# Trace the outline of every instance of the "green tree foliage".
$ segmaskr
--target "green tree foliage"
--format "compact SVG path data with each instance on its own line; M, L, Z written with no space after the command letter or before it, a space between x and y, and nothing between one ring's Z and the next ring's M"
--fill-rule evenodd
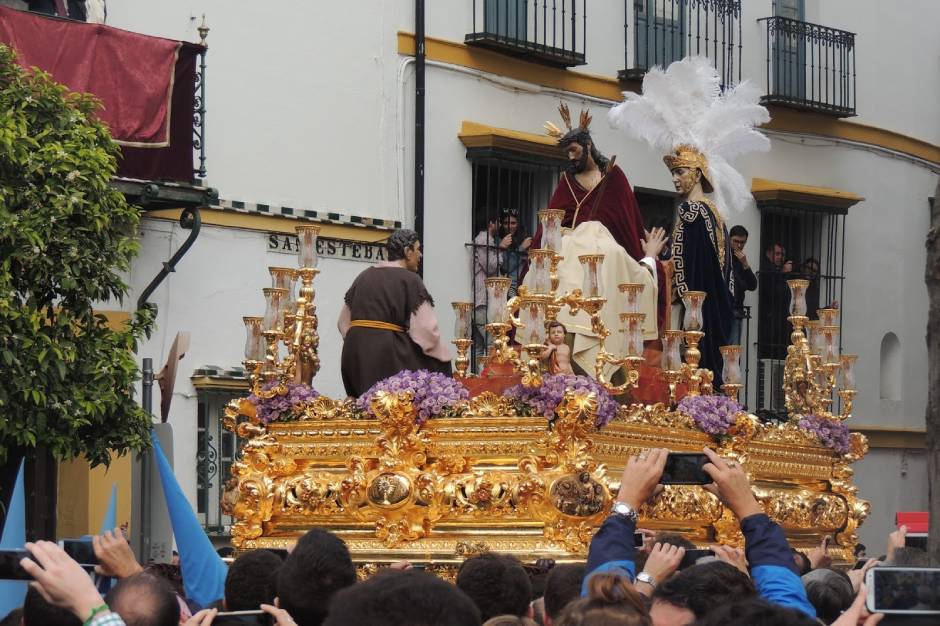
M136 236L140 213L111 184L119 151L106 126L94 117L99 103L90 95L73 93L37 69L26 71L16 65L13 52L0 44L0 463L12 447L45 447L57 458L68 459L84 454L93 466L108 462L111 449L121 453L149 446L150 419L134 400L134 382L139 377L134 354L138 339L152 327L150 312L138 312L121 330L112 330L92 306L122 299L128 288L122 279L138 249Z

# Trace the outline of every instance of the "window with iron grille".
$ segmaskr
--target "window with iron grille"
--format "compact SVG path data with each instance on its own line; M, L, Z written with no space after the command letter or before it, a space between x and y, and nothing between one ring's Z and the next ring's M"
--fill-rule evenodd
M197 514L208 535L229 535L232 522L231 517L224 514L221 508L222 497L225 487L225 483L231 475L230 471L243 442L239 437L222 427L222 418L225 405L232 399L243 396L245 392L239 389L225 388L198 388L197 393L197 456L196 460L197 482Z
M517 287L524 272L528 256L527 247L528 239L535 233L538 209L546 208L560 175L562 158L555 159L491 148L471 148L466 152L472 168L472 192L471 205L473 229L466 244L472 255L470 283L475 310L473 324L474 353L471 367L478 368L477 358L485 352L487 338L485 334L487 296L484 284L485 277L506 276L512 280L511 296ZM493 235L488 232L488 224L495 224Z
M784 365L792 327L788 321L790 298L787 279L803 278L811 281L806 296L808 318L818 319L817 310L821 308L839 308L837 321L841 332L844 316L842 307L844 280L845 223L846 211L824 206L758 201L761 212L761 255L758 273L758 302L759 310L756 347L758 360L757 409L780 415L785 412L782 388Z

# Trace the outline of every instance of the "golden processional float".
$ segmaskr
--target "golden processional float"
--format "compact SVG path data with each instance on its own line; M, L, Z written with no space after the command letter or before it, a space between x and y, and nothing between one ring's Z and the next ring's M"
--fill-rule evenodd
M723 395L715 395L712 372L699 367L703 292L686 293L684 330L665 331L662 370L656 370L664 398L655 404L632 401L643 388L639 373L643 364L642 313L632 311L642 285L621 284L616 294L604 294L598 278L603 255L583 255L584 289L557 293L562 210L539 211L546 249L529 250L532 288L507 301L508 278L488 278L489 365L515 369L517 385L498 393L478 390L494 380L468 374L472 302L455 302L455 377L407 371L379 383L359 399L330 399L309 387L319 367L315 294L317 226L299 226L299 269L271 268L273 286L265 289L265 316L244 318L248 334L245 366L251 377L251 395L228 403L223 422L245 442L226 486L223 509L233 517L232 542L237 549L285 548L312 526L330 530L346 541L363 577L401 558L422 564L442 576L453 576L465 556L487 551L514 554L526 563L543 557L565 562L584 560L593 533L610 510L626 458L652 446L694 453L707 445L742 464L751 477L758 500L797 548L814 547L823 534L835 536L830 551L836 561L851 562L857 529L869 513L869 502L858 498L849 465L867 454L867 438L846 428L854 393L854 355L840 354L835 310L820 309L818 322L806 318L806 280L790 280L792 333L785 364L784 392L789 421L768 426L735 402L741 387L740 346L724 346ZM698 485L668 485L640 510L640 527L678 531L696 543L743 544L738 521L714 496ZM589 314L600 345L596 360L596 380L581 376L550 376L540 370L547 322L582 310ZM627 355L610 354L603 346L610 333L599 316L608 296L626 299L620 332L627 333ZM616 387L602 375L609 363L620 368L626 381ZM513 349L507 336L514 327L523 349ZM841 398L841 413L832 413L834 392Z

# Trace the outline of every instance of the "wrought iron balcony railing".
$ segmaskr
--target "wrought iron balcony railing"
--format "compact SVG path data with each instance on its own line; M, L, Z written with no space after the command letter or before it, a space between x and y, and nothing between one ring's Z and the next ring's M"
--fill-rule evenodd
M624 69L617 74L620 80L640 80L649 68L656 66L666 66L687 56L696 55L708 57L721 75L723 84L729 85L741 80L741 0L624 0ZM634 25L632 41L630 35L630 23Z
M855 33L783 17L767 17L757 21L766 23L766 73L767 95L763 97L762 102L800 109L817 111L839 117L856 116L856 82Z
M529 60L557 67L570 67L585 64L586 0L473 0L473 31L465 36L465 43L525 58Z

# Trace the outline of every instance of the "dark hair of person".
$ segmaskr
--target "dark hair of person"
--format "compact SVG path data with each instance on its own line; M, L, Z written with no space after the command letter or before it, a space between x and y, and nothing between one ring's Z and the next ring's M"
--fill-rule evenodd
M46 601L38 590L29 586L21 612L24 626L82 626L82 621L68 610L54 606ZM11 622L19 626L20 621Z
M554 328L559 327L560 327L566 332L568 331L567 330L564 324L556 320L553 320L548 324L547 329L549 331Z
M512 615L501 615L489 619L484 622L482 626L539 626L537 622L531 618Z
M644 602L629 580L625 577L614 574L601 573L592 575L588 583L588 596L569 603L561 612L557 619L551 619L556 626L651 626L651 621Z
M795 562L799 571L799 575L802 576L812 571L812 565L807 555L795 548L791 547L791 551Z
M849 577L842 571L830 569L816 569L803 577L803 583L809 600L816 610L818 618L828 624L836 620L854 601L856 595Z
M268 550L260 549L241 554L229 567L224 586L226 611L257 610L262 603L272 604L276 594L277 572L284 561L276 554Z
M609 163L609 159L604 156L597 148L589 131L576 127L565 134L558 142L558 146L565 150L571 143L578 142L582 147L587 148L590 144L590 155L601 172L606 173Z
M741 599L757 596L757 590L749 577L730 564L719 561L705 563L693 565L659 584L653 592L653 603L663 602L692 611L696 618L701 618L716 607Z
M564 564L556 566L550 571L545 585L544 596L545 613L554 621L568 603L580 596L581 586L586 570L586 566L582 564Z
M181 597L185 597L184 585L180 566L169 563L150 563L144 570L144 571L164 580L169 583L175 593Z
M744 226L740 225L735 225L730 229L729 233L729 237L742 237L746 238L750 235L747 230Z
M705 616L698 618L693 626L818 626L819 622L811 618L801 611L772 603L757 597L753 597L741 600L732 600L715 608Z
M492 210L488 208L482 207L477 210L474 222L474 235L487 230L490 223L499 223L498 215Z
M340 590L356 583L356 571L346 544L330 532L320 529L311 529L298 540L294 549L280 567L277 576L276 589L280 607L287 611L299 626L319 626L326 616L331 597Z
M405 249L411 247L419 241L419 236L415 231L407 229L398 229L391 234L385 244L389 261L393 261L400 260L405 258Z
M177 626L180 615L180 607L176 594L167 580L147 572L142 572L119 581L108 593L105 599L108 606L119 615L127 626Z
M532 586L528 575L518 560L511 556L492 553L486 553L466 560L459 569L456 580L456 586L469 596L480 610L483 621L498 615L526 615L532 596Z
M504 208L501 212L501 220L507 220L510 218L515 218L517 225L515 232L511 233L512 237L509 249L516 250L527 236L527 230L518 209L508 208ZM502 236L510 234L508 227L501 230Z
M385 626L479 626L481 622L479 610L468 596L453 585L442 580L431 574L417 570L402 571L382 571L366 581L339 591L333 598L324 626L361 626L369 624L381 624Z
M859 554L867 551L865 544L861 543L857 543L853 551L854 556L858 557Z
M14 608L4 617L0 621L0 626L21 626L24 612L22 608Z

